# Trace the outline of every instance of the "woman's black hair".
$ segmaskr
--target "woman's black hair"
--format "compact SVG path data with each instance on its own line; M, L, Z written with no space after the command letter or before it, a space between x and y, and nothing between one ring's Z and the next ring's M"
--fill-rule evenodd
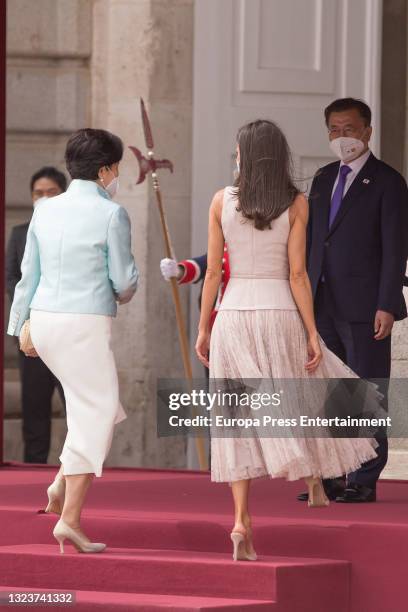
M65 156L66 167L72 179L77 179L90 180L94 181L98 179L98 173L101 167L109 166L120 161L123 155L123 144L121 139L117 136L105 130L87 128L76 131L69 139L66 147Z
M235 188L235 195L238 201L237 210L241 212L244 217L253 221L256 229L263 230L271 227L272 221L282 214L293 202L295 198L300 192L294 183L291 153L285 136L279 127L270 120L257 120L244 125L238 132L237 138L240 154L240 167L239 174L234 184Z

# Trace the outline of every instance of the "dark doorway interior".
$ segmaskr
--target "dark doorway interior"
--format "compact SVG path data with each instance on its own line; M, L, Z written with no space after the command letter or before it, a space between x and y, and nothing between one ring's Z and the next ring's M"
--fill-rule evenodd
M406 134L407 58L407 0L387 0L383 5L382 59L381 78L381 158L404 175L404 154Z
M0 252L2 263L0 266L0 286L4 287L4 245L5 223L5 115L6 57L6 3L1 1L0 6L0 109L0 137L1 141L0 148ZM3 374L0 377L0 466L3 462ZM0 327L2 338L4 334L4 299L0 300ZM3 371L3 350L0 353L0 367L2 373Z

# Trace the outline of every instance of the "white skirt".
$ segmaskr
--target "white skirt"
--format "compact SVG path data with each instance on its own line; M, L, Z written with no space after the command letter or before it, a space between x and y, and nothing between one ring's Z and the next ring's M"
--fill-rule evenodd
M61 383L65 394L68 432L60 458L64 475L93 473L99 478L102 474L102 466L111 447L114 425L127 418L119 399L118 378L111 343L112 317L92 314L65 313L31 310L30 319L30 331L33 344L40 357Z

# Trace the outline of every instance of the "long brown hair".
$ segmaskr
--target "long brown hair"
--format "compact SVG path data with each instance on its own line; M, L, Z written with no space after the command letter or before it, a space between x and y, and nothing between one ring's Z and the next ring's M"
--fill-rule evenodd
M268 120L256 120L241 127L238 132L237 137L240 153L239 173L234 183L236 197L238 201L237 210L241 212L244 217L253 221L256 229L263 230L271 227L271 222L279 216L291 205L299 190L294 184L292 160L290 150L285 136L276 124Z

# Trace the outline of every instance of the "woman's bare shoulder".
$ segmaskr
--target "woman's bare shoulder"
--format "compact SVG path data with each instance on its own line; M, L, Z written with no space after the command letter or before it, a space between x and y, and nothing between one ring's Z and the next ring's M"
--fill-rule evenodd
M304 193L298 193L291 205L289 209L289 215L291 226L297 217L304 223L307 224L308 221L309 209L308 199Z
M222 188L215 193L212 200L212 203L220 204L221 202L221 205L223 200L225 188Z
M221 217L222 209L224 194L225 189L224 188L219 190L213 196L211 204L210 209L216 216L219 220Z

